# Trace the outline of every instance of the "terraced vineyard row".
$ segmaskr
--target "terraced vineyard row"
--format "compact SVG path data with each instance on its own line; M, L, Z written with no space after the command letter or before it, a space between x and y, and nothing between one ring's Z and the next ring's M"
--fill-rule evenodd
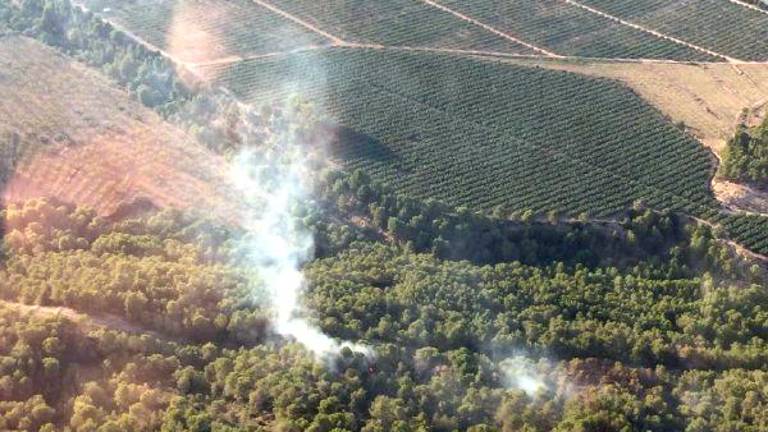
M536 54L532 50L460 19L447 12L442 11L416 0L365 0L352 2L344 0L326 0L322 1L304 0L273 0L269 2L292 14L350 42L379 44L393 46L405 46L490 51L523 54Z
M746 60L763 61L768 60L768 15L724 0L583 0L582 3L619 17L735 58Z
M714 201L707 187L711 169L709 157L702 147L663 119L661 115L626 88L611 81L587 78L574 74L432 54L379 50L352 50L336 49L321 53L299 53L279 59L263 59L243 62L216 71L221 77L221 83L247 101L259 101L286 97L293 92L322 106L329 115L347 128L341 131L336 155L350 168L364 168L378 178L422 198L434 197L451 204L489 210L497 205L512 210L531 209L540 213L554 208L574 215L586 211L597 216L609 215L642 198L656 206L682 209L699 216L716 214Z
M255 55L283 51L308 45L329 44L326 38L289 21L249 0L176 0L166 1L144 0L129 1L121 0L81 0L84 6L109 20L120 24L146 41L167 51L175 58L188 62L203 62L233 56Z
M512 2L501 0L441 0L441 4L490 24L521 39L552 50L560 54L589 57L620 58L646 58L700 61L715 61L722 60L687 47L623 25L559 0L516 0Z

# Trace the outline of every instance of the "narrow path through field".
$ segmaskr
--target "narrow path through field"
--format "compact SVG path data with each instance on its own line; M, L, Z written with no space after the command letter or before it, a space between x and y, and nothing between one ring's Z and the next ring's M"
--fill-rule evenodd
M245 61L277 57L301 52L337 49L363 49L384 50L440 53L503 59L542 59L586 61L643 64L671 64L690 65L690 61L666 59L622 58L609 58L559 55L555 57L535 54L525 54L480 50L473 50L450 48L422 47L408 46L394 46L378 44L346 42L340 45L315 46L311 45L288 50L268 53L239 56L229 56L203 62L195 62L185 63L191 68L200 68L220 66ZM705 65L710 64L723 64L723 61L715 62L700 61L695 64ZM746 62L743 64L763 64L763 62Z
M726 0L729 1L735 4L739 5L743 7L751 9L761 13L766 14L768 15L768 10L763 9L759 7L737 0Z
M744 63L746 62L711 50L685 41L677 38L640 25L636 24L586 5L580 3L574 0L560 0L566 3L575 6L592 13L612 20L621 24L650 34L662 39L668 40L687 47L710 55L722 58L732 63Z
M610 58L557 55L557 57L545 56L533 54L524 54L479 50L471 50L447 48L424 47L402 46L392 46L376 44L367 44L349 43L340 47L330 46L325 48L331 49L338 48L379 49L386 50L395 50L421 52L430 52L452 54L459 54L471 56L481 56L494 58L550 60L554 61L561 60L568 60L581 62L586 61L621 63L650 64L669 64L690 65L691 61L683 60L661 59L629 58ZM711 62L703 61L699 61L695 63L699 65L716 64L725 64L721 61ZM766 62L743 62L742 64L766 64Z
M284 51L280 51L262 54L247 55L241 56L229 56L207 61L190 63L188 65L192 67L207 67L223 65L245 61L276 57L286 55L303 52L328 49L332 47L329 46L315 45L306 45L308 46L299 47Z
M321 35L330 40L337 45L344 45L347 43L339 38L326 32L311 24L295 16L272 5L262 0L251 0L255 3L267 9L308 29L309 30Z
M481 22L471 17L430 0L420 0L429 5L451 14L459 18L484 29L499 36L516 43L548 56L558 58L562 58L563 56L531 44L514 37L491 26Z
M369 44L349 43L340 48L349 48L383 50L402 51L425 52L429 52L451 54L458 54L472 56L480 56L506 58L543 58L539 55L509 53L493 51L477 50L471 50L448 48L423 47L405 46L393 46L377 44ZM567 57L559 56L556 58L565 58Z

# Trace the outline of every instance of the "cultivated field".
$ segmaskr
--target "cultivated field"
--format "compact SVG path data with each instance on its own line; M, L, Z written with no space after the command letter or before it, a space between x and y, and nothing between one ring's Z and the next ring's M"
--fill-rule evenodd
M477 0L473 1L445 0L442 4L492 25L519 38L546 48L563 55L587 57L669 59L699 61L717 61L718 58L624 25L559 0L517 0L513 2L500 0Z
M102 215L110 215L124 203L130 204L140 198L147 199L159 207L228 209L225 177L219 171L223 165L222 161L180 130L166 123L155 113L131 99L127 93L117 89L99 74L73 62L50 48L24 37L2 37L0 41L0 119L0 138L17 140L17 153L21 159L14 174L8 179L3 195L7 202L24 201L35 197L50 196L96 209Z
M88 7L178 61L188 63L202 77L233 91L245 101L256 103L298 95L314 104L339 124L335 157L348 168L363 168L402 191L476 209L530 210L539 214L555 209L570 215L610 216L640 198L659 208L673 208L724 226L740 241L768 251L744 226L764 223L731 215L741 210L764 212L768 197L750 188L714 179L717 155L743 108L757 108L765 101L767 76L764 64L743 64L768 59L768 15L730 0L639 0L517 0L513 1L401 0L388 1L223 0L153 1L84 0ZM583 74L578 75L488 61L477 54L493 58L532 57L555 59L538 65ZM714 156L690 136L694 135L714 152ZM588 78L583 75L619 80L632 89L610 80ZM539 63L538 59L516 59L511 62Z
M754 10L727 0L681 0L677 1L661 0L582 0L581 3L615 16L703 47L737 59L763 61L768 59L768 12Z
M753 123L763 117L768 100L768 65L756 64L737 65L719 64L694 65L688 64L660 64L590 63L555 61L528 61L523 64L576 72L594 76L616 79L625 83L671 118L675 122L682 122L688 131L697 138L720 159L727 140L732 137L744 109L750 109L749 121ZM712 184L715 195L727 208L768 214L768 193L715 177Z
M147 42L164 50L179 62L202 63L224 59L235 60L239 57L284 51L301 47L328 44L328 39L255 4L250 0L183 0L164 1L150 0L119 1L107 0L82 0L84 6L138 35Z
M675 128L662 115L626 88L614 82L573 74L445 55L396 51L338 49L237 63L231 67L218 67L215 72L223 78L219 83L247 101L257 103L296 94L314 102L343 126L336 149L338 158L349 168L364 168L378 178L422 198L435 198L452 204L487 210L500 206L509 210L562 211L574 215L585 211L597 216L607 216L642 198L658 206L682 209L698 215L711 214L716 204L707 187L713 166L710 155L694 140Z
M519 44L460 19L448 12L438 9L420 1L408 0L370 1L352 2L336 0L318 2L298 0L278 0L271 3L298 17L339 36L346 41L356 43L419 47L477 50L508 53L531 54L535 52Z

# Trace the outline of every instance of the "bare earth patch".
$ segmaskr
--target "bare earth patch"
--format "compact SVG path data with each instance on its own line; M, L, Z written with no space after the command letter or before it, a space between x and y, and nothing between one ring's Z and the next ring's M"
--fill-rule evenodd
M713 191L718 200L727 208L734 211L761 214L768 214L768 194L764 191L754 189L750 186L736 183L723 179L718 178L712 181L712 185Z

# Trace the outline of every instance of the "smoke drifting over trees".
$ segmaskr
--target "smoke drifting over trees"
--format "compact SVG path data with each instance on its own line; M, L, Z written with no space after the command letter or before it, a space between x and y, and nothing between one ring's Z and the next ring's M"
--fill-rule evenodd
M343 345L354 350L368 352L364 346L347 342L339 343L312 324L303 315L308 314L300 307L300 298L307 285L301 267L311 260L314 249L313 232L303 223L302 216L316 211L317 200L311 195L315 188L311 181L319 176L319 172L313 171L309 159L309 144L301 141L301 136L292 129L272 133L269 141L241 151L231 159L231 178L234 186L240 192L242 213L239 217L245 232L238 246L244 256L244 264L252 267L258 278L257 286L266 294L268 304L274 309L275 319L273 326L278 334L293 338L305 346L318 357L337 355Z
M66 1L23 0L20 9L1 9L7 27L33 36L105 72L144 103L194 134L209 150L224 156L236 203L227 218L204 206L190 212L142 206L107 219L91 210L50 198L6 205L0 278L0 430L314 431L646 431L765 430L768 426L766 301L768 296L763 268L738 256L709 228L678 214L646 208L641 202L609 222L538 221L530 214L509 220L399 194L360 171L346 173L327 163L323 149L331 130L309 104L294 99L256 108L244 107L225 93L180 79L174 65L93 16L69 7ZM53 307L65 307L90 315L86 318L52 314Z

